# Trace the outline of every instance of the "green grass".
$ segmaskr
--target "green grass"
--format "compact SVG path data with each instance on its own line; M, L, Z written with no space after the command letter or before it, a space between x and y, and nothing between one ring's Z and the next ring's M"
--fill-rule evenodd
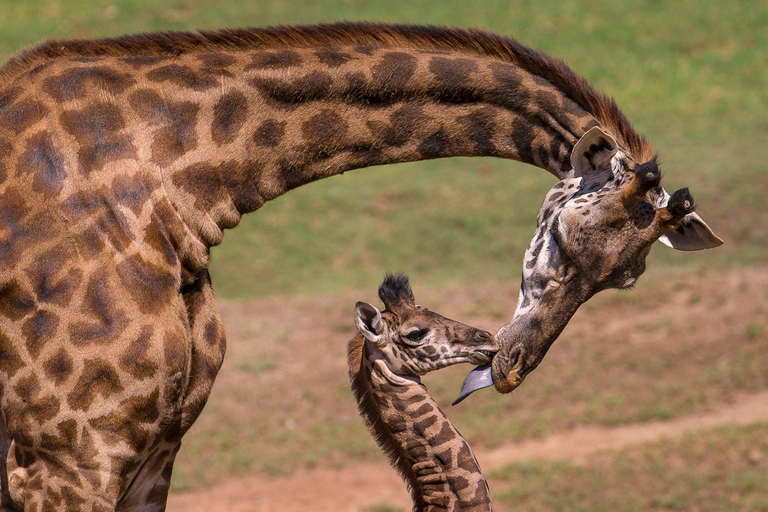
M762 2L727 4L713 0L614 2L548 0L539 2L489 0L481 8L460 1L364 2L359 0L242 2L238 0L165 1L47 0L23 2L0 0L0 56L48 37L98 37L138 31L334 21L344 19L475 26L515 36L528 44L563 58L601 90L614 96L638 130L647 135L660 152L668 190L690 185L701 213L728 244L705 254L677 254L661 248L653 252L649 269L765 263L768 227L766 162L768 158L768 65L761 52L768 46L768 4ZM455 159L371 169L316 183L277 199L249 217L213 251L212 273L219 296L232 298L313 293L374 286L384 270L404 270L420 276L429 286L480 280L517 280L522 254L533 232L538 205L553 179L541 171L515 163L475 159Z
M623 450L618 453L595 455L583 466L566 462L532 460L510 465L489 475L494 501L510 510L545 512L613 511L617 512L694 510L704 512L735 512L762 511L768 509L768 494L764 493L768 470L768 423L743 427L730 427L692 432L677 440L669 440Z

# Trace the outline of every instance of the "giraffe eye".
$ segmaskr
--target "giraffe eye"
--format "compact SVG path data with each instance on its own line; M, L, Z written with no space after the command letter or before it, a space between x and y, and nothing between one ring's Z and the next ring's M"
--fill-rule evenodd
M407 333L405 336L408 340L415 342L422 340L426 335L429 332L428 329L416 329Z

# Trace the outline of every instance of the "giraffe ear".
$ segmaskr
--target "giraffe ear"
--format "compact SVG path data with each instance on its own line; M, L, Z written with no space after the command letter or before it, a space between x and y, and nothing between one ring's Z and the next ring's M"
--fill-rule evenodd
M574 177L586 177L594 174L603 172L610 169L610 161L617 151L617 144L614 138L602 130L598 127L593 127L583 135L575 145L571 154L571 162L574 172Z
M355 323L358 330L366 339L375 344L381 341L384 330L384 324L379 310L371 304L360 301L355 305Z
M679 226L670 230L659 238L659 241L668 246L681 251L692 251L712 248L720 246L723 242L696 213L690 213L684 217Z

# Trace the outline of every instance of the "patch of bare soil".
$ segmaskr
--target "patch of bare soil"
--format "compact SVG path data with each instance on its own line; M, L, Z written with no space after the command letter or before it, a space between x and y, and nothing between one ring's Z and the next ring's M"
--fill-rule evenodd
M222 303L221 310L228 331L230 352L214 392L222 397L235 394L250 375L260 388L280 387L280 403L290 403L298 422L304 414L319 414L305 390L276 383L272 379L331 381L335 387L344 385L346 367L344 355L345 341L351 333L351 314L340 313L336 306L324 306L322 296L285 300L270 299L245 303ZM765 291L768 287L768 269L734 269L717 277L676 279L673 290L660 281L653 293L644 293L637 300L620 296L597 297L574 318L568 328L571 337L592 336L598 321L601 334L614 332L637 353L653 352L653 345L675 343L692 335L720 340L726 346L734 335L765 337L766 318L755 316L765 310ZM220 478L209 488L187 492L173 492L168 501L168 511L288 511L345 512L410 510L410 499L401 480L383 459L375 462L346 461L340 468L322 462L313 469L298 469L289 476L272 477L261 473L237 479ZM486 474L510 462L531 459L562 459L580 463L598 451L613 450L681 435L688 431L730 424L742 425L768 420L768 391L734 393L729 400L709 405L705 410L666 421L653 421L613 427L578 425L546 437L489 448L475 446L477 457ZM516 289L509 287L484 288L415 291L417 300L434 310L494 332L507 317L503 310L516 301ZM293 360L293 364L277 375L250 367L246 337L268 338L259 360ZM236 406L212 395L213 413L201 416L202 429L237 415ZM374 300L375 290L365 296L335 297L328 301L349 303L350 312L355 300ZM331 414L348 415L355 409L345 406ZM701 326L707 317L716 317L718 321ZM628 332L624 326L629 318L635 327Z
M234 512L275 512L279 511L356 512L375 509L376 505L385 504L410 511L410 499L402 482L384 462L357 464L341 469L300 470L288 477L270 478L259 475L220 483L213 488L194 492L171 494L167 510L192 512L218 510ZM536 458L553 460L564 459L578 463L598 451L619 449L681 435L688 431L730 424L745 425L768 419L768 392L741 396L735 403L706 414L696 414L670 421L635 424L614 428L594 427L580 427L566 433L550 436L544 439L506 445L493 450L475 449L477 459L485 472L490 472L511 462Z

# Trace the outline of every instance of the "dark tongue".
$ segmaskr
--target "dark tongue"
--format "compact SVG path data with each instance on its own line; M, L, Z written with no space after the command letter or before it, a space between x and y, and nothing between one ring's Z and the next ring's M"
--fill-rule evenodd
M488 387L493 386L493 382L491 370L491 364L486 364L472 369L465 378L460 391L459 395L452 405L456 405L462 401L473 392Z

